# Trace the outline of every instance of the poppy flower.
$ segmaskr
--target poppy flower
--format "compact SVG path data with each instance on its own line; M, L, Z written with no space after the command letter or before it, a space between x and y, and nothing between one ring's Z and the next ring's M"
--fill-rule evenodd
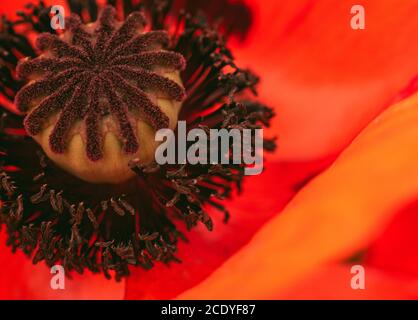
M267 126L273 114L271 109L253 99L258 78L249 71L236 65L223 37L201 17L191 14L174 14L170 2L147 2L123 7L119 12L117 4L100 7L71 2L70 7L73 14L62 21L66 31L58 32L49 16L51 9L41 2L27 7L15 21L3 19L4 100L13 99L12 107L4 107L2 121L1 223L6 227L7 243L14 251L21 250L36 264L42 261L51 268L60 263L66 273L90 271L118 281L130 275L129 265L149 270L156 264L180 262L176 255L179 241L187 241L184 232L200 224L210 231L214 228L207 209L213 207L222 215L225 222L229 219L228 209L219 201L229 196L234 188L240 189L247 167L240 163L218 164L211 155L223 156L224 148L216 150L211 136L205 135L206 151L199 150L199 157L211 154L210 161L183 162L181 153L177 152L178 163L157 163L154 156L160 148L154 139L155 131L178 128L176 151L193 144L182 140L180 121L187 125L188 135L193 129L208 132L234 129L240 134ZM258 137L254 136L239 151L239 157L258 152ZM18 32L22 28L38 32L34 47L29 39ZM265 139L264 148L274 150L274 141ZM226 152L232 152L233 141L227 141Z
M196 227L189 232L183 227L163 223L169 230L166 235L183 231L188 240L169 243L169 247L177 245L176 253L168 264L158 262L150 269L132 265L127 270L123 265L114 271L100 270L123 280L119 283L104 280L102 275L73 275L76 279L66 282L70 287L62 292L53 292L49 287L50 271L43 265L31 266L11 232L13 224L8 225L8 244L18 250L14 255L4 248L0 257L6 266L3 273L15 276L1 279L4 298L29 298L44 297L153 299L248 298L415 298L417 290L413 280L414 265L409 265L409 272L395 261L387 267L393 252L387 247L404 248L413 236L393 240L411 220L411 215L406 215L405 222L396 224L396 220L416 198L415 153L418 133L415 129L417 98L415 94L416 60L417 47L411 40L418 26L412 18L416 2L407 0L401 5L383 1L364 0L367 16L367 29L355 31L349 28L351 1L342 1L333 7L333 16L328 15L327 1L294 1L286 3L249 1L217 3L242 9L228 11L219 29L231 36L229 43L239 65L251 67L261 76L260 98L273 106L277 115L269 132L280 137L278 152L269 157L262 175L243 180L241 195L205 207L205 214L188 224ZM350 286L350 267L354 264L364 265L366 272L367 289L354 291ZM3 98L5 110L9 115L5 127L17 140L22 133L13 112L15 105ZM85 21L95 21L97 9L84 7L82 2L71 1L67 9L80 13ZM263 114L261 121L267 124L272 114L267 107L258 103L249 103L246 96L239 101L245 107ZM13 183L9 176L19 177L20 166L7 165L7 175L2 178L6 190ZM245 84L234 81L228 85L250 87L257 79L243 69L237 69L246 80ZM66 186L70 178L63 170L54 167L55 184ZM159 10L150 15L155 26L162 24L163 1L159 1ZM10 144L8 150L15 162L22 160L18 151L27 151ZM184 5L196 15L198 4L179 3L173 6L173 12ZM114 255L118 248L112 243L103 243L101 254L108 249ZM231 219L224 225L225 215L216 212L215 208L227 208ZM228 25L228 12L241 12L242 20L235 18ZM414 261L405 249L396 259ZM123 6L118 2L115 7L130 12L132 8L128 0ZM38 231L48 234L55 226L41 225ZM97 271L94 266L75 262L69 270L82 266ZM19 194L13 208L14 218L19 210ZM202 95L214 93L207 83ZM181 51L190 67L186 46ZM152 258L152 249L144 247L146 256ZM205 26L193 25L205 36ZM210 19L214 22L219 11L214 10ZM228 185L226 197L236 191ZM26 253L37 255L29 245ZM204 116L216 114L216 108ZM152 181L162 181L160 177L152 177ZM24 180L30 188L36 184ZM86 189L84 195L92 195L92 191ZM96 267L104 267L100 258ZM395 216L395 226L388 226ZM40 18L33 27L43 24ZM4 95L15 97L7 90ZM174 204L182 205L184 198ZM180 119L189 115L180 113ZM274 144L266 141L268 148Z

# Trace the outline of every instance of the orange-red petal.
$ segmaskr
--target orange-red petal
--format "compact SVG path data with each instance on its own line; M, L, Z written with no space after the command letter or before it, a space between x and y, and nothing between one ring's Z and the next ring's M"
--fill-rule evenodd
M416 37L418 30L418 2L414 0L395 1L391 0L365 0L358 2L347 0L332 1L328 0L297 0L287 1L265 0L261 1L246 0L253 9L255 22L248 43L241 47L238 43L233 51L240 65L248 66L261 76L260 97L275 108L278 115L274 120L272 131L280 137L280 147L276 156L285 160L321 158L327 155L338 153L377 115L393 101L398 94L418 73L418 44ZM351 7L357 3L365 7L366 30L353 30L350 23L352 16Z
M185 233L190 242L186 243L180 242L178 256L183 262L179 264L172 263L168 266L157 264L149 272L138 268L131 268L132 274L127 280L126 299L168 299L173 298L182 292L197 284L204 279L234 253L247 243L253 234L267 221L286 204L302 185L314 175L321 171L329 164L330 160L326 160L309 163L295 163L283 164L266 163L265 172L258 176L249 177L245 180L243 193L239 196L235 196L233 200L222 201L231 214L230 221L226 225L222 222L223 214L211 209L210 214L214 219L214 231L210 232L201 226L196 230Z
M124 282L117 283L113 281L106 280L102 274L92 274L87 271L84 275L74 274L72 279L64 279L65 290L55 290L51 288L51 280L54 274L51 274L50 270L43 262L35 266L20 250L13 254L10 248L5 246L6 240L6 235L4 231L0 231L0 299L15 300L15 299L22 300L44 299L48 300L73 299L122 299L124 295Z
M369 265L382 270L392 275L406 275L412 277L418 277L418 240L417 236L418 224L418 202L415 200L400 211L395 217L383 234L375 241L369 247L365 256L365 262Z
M351 272L352 265L344 264L332 264L323 266L314 271L308 276L290 288L286 289L274 296L275 299L295 299L334 300L338 299L361 300L373 300L377 299L381 300L394 299L418 299L418 281L416 278L404 277L397 277L380 270L367 265L365 266L364 289L353 289L351 285L353 275Z
M301 279L314 270L322 265L348 257L368 245L377 237L399 209L418 196L418 125L418 95L415 95L391 107L368 126L342 154L331 167L298 193L281 214L275 217L260 230L247 245L215 271L211 276L194 288L181 295L180 298L270 298Z

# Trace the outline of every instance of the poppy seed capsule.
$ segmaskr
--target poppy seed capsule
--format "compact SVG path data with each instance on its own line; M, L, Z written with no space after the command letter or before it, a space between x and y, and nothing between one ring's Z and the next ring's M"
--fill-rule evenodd
M185 92L180 77L179 72L185 68L185 61L182 55L175 52L164 50L168 45L170 39L165 31L154 31L144 32L145 18L141 13L135 12L128 16L124 22L115 21L115 9L109 6L104 8L96 22L84 25L78 16L72 16L66 20L66 32L59 36L44 32L38 37L36 45L42 53L39 57L32 59L25 59L20 62L17 69L18 76L29 81L16 95L15 102L20 111L27 113L24 123L26 130L41 146L49 158L67 171L83 180L94 183L122 183L135 175L128 165L129 161L138 158L140 164L146 165L154 161L154 154L158 144L154 138L156 131L163 128L175 129Z

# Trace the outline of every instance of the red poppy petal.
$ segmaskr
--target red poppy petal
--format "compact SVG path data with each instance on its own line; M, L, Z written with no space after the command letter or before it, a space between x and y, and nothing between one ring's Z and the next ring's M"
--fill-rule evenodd
M381 300L392 299L418 299L418 280L405 277L397 277L388 274L379 269L374 268L366 265L364 268L365 281L365 285L364 289L352 289L351 284L353 275L351 272L351 265L328 265L320 268L304 279L290 288L274 296L275 299L318 299L322 300L345 299L354 300L377 299Z
M238 60L239 65L249 66L261 76L262 81L260 91L261 98L276 109L278 116L274 119L273 131L280 136L280 148L276 155L281 159L311 159L338 152L352 140L360 130L393 101L396 96L418 73L418 44L416 37L418 30L418 2L414 0L395 1L391 0L361 0L366 12L366 30L353 30L349 24L353 15L350 12L352 6L357 3L350 0L329 1L325 0L261 1L246 0L254 11L255 23L248 42L243 47L237 44L233 51Z
M403 274L416 277L418 276L418 241L417 237L418 223L418 202L416 201L405 208L397 215L386 230L371 246L367 251L366 258L367 264L395 275Z
M31 2L27 0L15 0L13 1L4 1L1 6L0 9L0 15L4 15L10 19L16 18L16 11L18 10L22 10L27 3Z
M264 173L258 176L248 177L244 184L244 192L230 201L224 201L225 206L230 210L231 218L228 224L222 224L222 214L211 209L210 215L214 218L215 229L212 233L201 227L189 233L185 233L190 243L179 243L179 255L183 263L166 266L158 263L151 271L144 271L138 268L133 268L131 277L127 279L126 299L170 299L201 281L248 241L259 228L287 203L297 190L301 188L304 182L320 171L329 164L330 159L325 160L310 163L290 164L281 164L267 163Z
M370 245L384 229L399 209L418 196L418 175L417 158L418 129L416 125L418 118L418 93L402 102L392 106L368 126L340 156L329 169L316 178L297 194L279 216L275 217L259 230L250 242L206 279L195 287L179 296L183 299L215 298L220 299L269 298L301 280L317 268L328 263L347 258Z
M88 272L82 275L74 274L72 280L65 279L65 290L52 290L50 283L53 276L47 266L43 263L35 265L19 250L13 254L8 246L6 248L6 235L4 231L0 231L0 263L1 267L0 278L0 299L44 299L48 300L57 299L122 299L124 294L124 282L117 283L113 281L106 280L102 274L92 274Z
M16 12L20 10L24 10L25 6L29 3L38 4L39 2L40 1L22 0L14 0L12 1L3 1L0 8L0 15L4 15L10 19L16 19L17 17ZM69 13L69 8L66 0L44 0L45 6L59 5L63 6L65 10ZM66 15L68 15L67 12Z

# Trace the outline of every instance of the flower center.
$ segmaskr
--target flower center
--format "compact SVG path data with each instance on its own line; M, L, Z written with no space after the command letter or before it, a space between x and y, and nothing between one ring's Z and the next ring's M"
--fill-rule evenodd
M15 101L18 108L27 113L24 124L27 131L42 147L47 155L61 167L78 177L89 182L106 183L120 183L135 175L127 164L133 159L139 159L141 164L147 164L153 161L157 144L154 138L155 131L164 128L174 128L185 92L178 72L185 68L185 61L182 55L171 51L164 50L170 40L166 31L156 31L144 32L145 18L141 13L136 12L129 15L123 23L116 22L114 8L109 6L104 9L96 22L87 26L83 24L78 16L69 17L67 24L68 29L61 37L47 33L41 34L37 40L37 46L44 53L33 60L26 60L19 64L17 70L19 77L33 80L18 92Z

